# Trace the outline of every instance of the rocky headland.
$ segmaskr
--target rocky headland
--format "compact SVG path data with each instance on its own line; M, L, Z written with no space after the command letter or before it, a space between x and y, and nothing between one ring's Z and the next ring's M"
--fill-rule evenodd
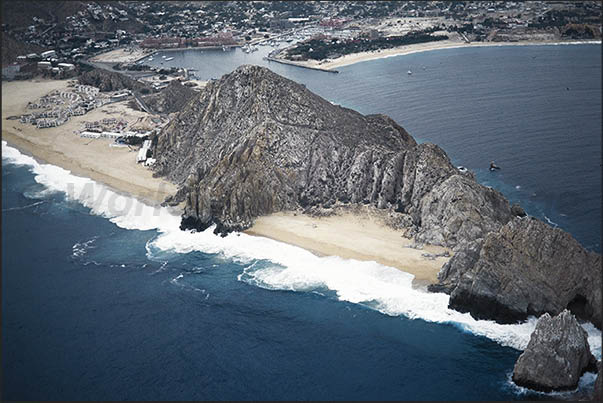
M164 176L180 186L176 195L165 201L169 204L186 203L180 228L202 230L216 224L215 232L221 234L248 229L257 217L281 211L327 211L335 205L361 205L389 211L390 224L418 242L453 249L453 256L441 269L436 283L429 290L450 293L450 308L469 313L475 317L510 323L545 314L556 315L568 309L580 319L590 321L601 329L601 256L586 250L569 234L526 215L520 206L510 204L500 192L478 183L471 171L462 172L452 165L446 153L436 145L428 143L419 144L396 122L384 115L365 115L331 103L298 84L261 67L247 65L209 83L203 91L188 102L163 130L157 140L156 175Z

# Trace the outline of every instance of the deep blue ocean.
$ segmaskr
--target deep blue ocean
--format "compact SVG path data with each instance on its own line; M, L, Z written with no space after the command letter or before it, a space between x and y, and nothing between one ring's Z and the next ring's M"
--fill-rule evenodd
M208 233L194 234L177 231L178 218L116 195L89 180L75 177L62 169L41 164L3 144L2 187L2 398L6 400L217 400L240 399L473 400L551 399L572 396L537 394L514 386L509 380L515 361L528 340L535 320L515 325L499 325L447 310L447 296L411 289L411 276L379 264L318 257L295 247L243 234L220 238ZM218 77L243 63L262 64L297 81L331 101L367 113L387 113L419 140L440 144L455 163L473 169L481 182L501 190L510 200L519 202L530 214L566 229L588 248L600 252L601 190L601 45L565 45L442 50L365 62L341 68L338 75L263 62L263 51L247 54L237 51L170 52L171 64L196 68L200 78ZM600 359L600 333L587 324L591 343ZM580 391L590 390L594 374L583 376ZM503 168L494 174L486 170L491 159ZM123 209L114 207L118 199L125 202Z

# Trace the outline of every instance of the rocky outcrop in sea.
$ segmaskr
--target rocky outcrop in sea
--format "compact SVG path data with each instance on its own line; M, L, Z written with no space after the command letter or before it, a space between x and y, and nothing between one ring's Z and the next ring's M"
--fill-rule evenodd
M547 312L540 317L526 349L520 356L515 365L512 378L517 385L544 392L575 389L582 374L587 371L596 371L596 361L590 351L587 335L574 316L566 309L558 315L552 318Z
M579 318L593 322L596 326L601 327L602 303L601 255L586 250L569 234L531 217L512 219L499 230L488 233L485 238L474 241L461 248L443 268L439 275L440 288L450 293L450 307L463 312L471 312L474 317L493 319L506 324L525 319L530 315L538 316L546 312L556 315L568 307Z

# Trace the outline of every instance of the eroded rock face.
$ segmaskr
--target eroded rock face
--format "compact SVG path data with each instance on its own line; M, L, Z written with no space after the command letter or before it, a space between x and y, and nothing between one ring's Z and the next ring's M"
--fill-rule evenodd
M536 390L547 392L555 390L568 390L576 388L581 375L587 370L595 370L596 362L590 351L586 332L578 323L576 319L568 310L564 310L559 315L552 317L546 313L540 317L526 349L520 356L515 365L512 378L517 385Z
M385 115L362 115L352 110L334 105L309 91L303 86L258 66L242 66L218 81L209 83L198 97L187 104L162 132L158 138L156 172L181 185L179 193L171 202L186 201L182 227L202 230L215 223L220 233L250 227L255 217L278 211L316 206L327 207L336 202L366 204L411 215L415 229L411 232L423 241L448 246L455 246L462 237L477 237L504 224L511 217L508 203L500 195L477 183L470 172L461 176L442 149L432 144L418 144L405 130ZM451 206L447 204L456 192L457 185L471 191L471 196L461 196L462 201ZM473 197L477 200L473 209L469 206ZM447 221L442 224L438 214ZM478 222L477 215L484 219Z
M162 89L159 93L149 95L143 97L146 106L156 113L166 114L180 112L191 100L197 96L197 92L189 87L185 86L176 80L172 80L166 88ZM133 104L138 110L138 104L134 103Z
M579 317L590 321L600 328L601 324L602 287L601 280L601 256L586 250L569 234L533 218L526 217L513 219L497 231L488 233L483 240L481 248L476 244L465 245L447 264L440 274L440 282L450 293L450 307L465 312L470 312L474 317L493 319L506 324L525 319L528 315L540 315L545 312L557 314L568 308Z
M432 187L430 192L420 200L421 233L416 237L421 241L449 246L453 246L465 241L472 241L483 237L488 233L500 229L502 225L509 221L512 215L508 202L500 192L490 188L486 188L469 178L458 175L454 175Z

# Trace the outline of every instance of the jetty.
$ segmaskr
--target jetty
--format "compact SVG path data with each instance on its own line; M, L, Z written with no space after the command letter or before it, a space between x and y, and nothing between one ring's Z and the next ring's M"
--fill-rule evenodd
M339 73L339 71L337 70L328 69L315 66L309 66L301 64L296 63L296 62L283 59L279 59L269 56L265 56L264 59L270 61L272 61L283 64L292 65L298 67L315 70L331 73Z

